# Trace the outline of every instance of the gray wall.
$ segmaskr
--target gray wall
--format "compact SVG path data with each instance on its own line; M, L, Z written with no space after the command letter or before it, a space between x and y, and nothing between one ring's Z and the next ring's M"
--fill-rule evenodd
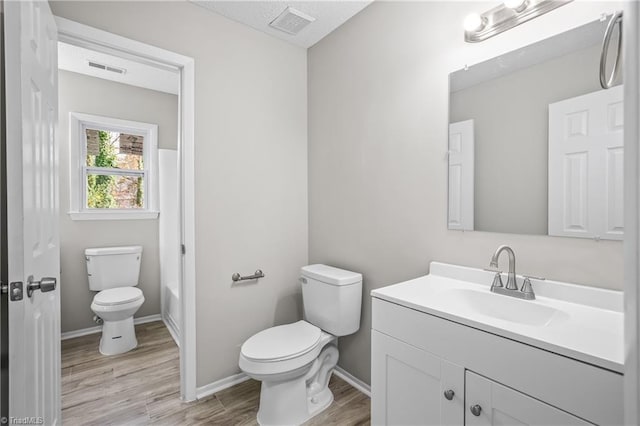
M373 289L426 274L430 262L435 260L477 267L487 267L492 253L499 244L508 244L514 248L518 261L517 271L567 281L618 289L622 288L622 243L616 242L478 232L447 231L447 200L448 74L469 64L477 63L598 18L603 11L612 11L622 6L614 3L574 2L482 43L468 44L463 41L462 23L466 15L496 7L492 2L443 2L375 2L309 50L309 163L310 263L321 262L361 272L364 276L364 294L361 329L358 333L340 340L340 366L366 382L370 381L370 338L371 314L369 292Z
M63 1L51 3L54 14L195 58L195 93L196 257L197 385L202 386L237 373L240 345L253 334L270 326L298 320L301 316L298 278L299 268L308 263L307 155L307 54L305 50L229 20L188 2L78 2ZM267 276L256 283L232 285L231 276L234 272L250 273L261 268Z
M71 72L60 70L59 75L60 204L61 288L61 330L66 332L95 326L90 305L95 292L89 291L84 254L84 248L121 245L143 245L143 251L139 288L144 292L145 302L135 316L139 317L160 313L160 274L157 220L122 220L72 221L67 213L70 207L69 160L69 144L76 141L69 141L69 112L77 112L158 124L158 143L161 148L177 147L177 125L178 111L177 96L113 82Z
M475 134L475 160L474 229L482 231L548 235L548 104L600 90L597 72L601 48L599 44L591 47L490 80L453 93L450 98L450 123L474 118Z

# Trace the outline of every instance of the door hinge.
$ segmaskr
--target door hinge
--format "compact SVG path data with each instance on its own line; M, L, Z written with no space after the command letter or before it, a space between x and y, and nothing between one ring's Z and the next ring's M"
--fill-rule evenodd
M186 254L186 248L184 244L181 244L181 252L183 255Z

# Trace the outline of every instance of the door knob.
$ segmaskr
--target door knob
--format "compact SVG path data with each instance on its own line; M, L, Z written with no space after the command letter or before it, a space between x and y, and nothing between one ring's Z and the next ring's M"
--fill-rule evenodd
M43 292L49 292L55 290L57 283L57 279L54 277L44 277L39 281L34 280L33 276L29 276L28 279L27 289L27 293L28 297L32 297L34 290L40 290Z
M452 390L451 389L444 391L444 395L447 400L452 400L455 394L456 393Z
M477 405L472 405L470 408L471 413L475 416L480 416L482 409L480 405L476 404Z

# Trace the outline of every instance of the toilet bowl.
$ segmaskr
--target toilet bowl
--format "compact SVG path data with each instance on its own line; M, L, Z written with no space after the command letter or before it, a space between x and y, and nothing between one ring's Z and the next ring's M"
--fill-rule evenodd
M256 380L262 381L260 399L260 406L257 419L261 425L293 425L302 423L329 406L333 400L333 396L328 387L330 376L338 361L337 338L304 320L294 323L271 328L254 335L242 345L239 366L248 376Z
M301 279L305 319L294 323L277 326L262 331L247 339L240 349L239 368L251 378L261 381L260 405L256 421L261 425L300 425L325 409L333 402L333 395L328 386L331 375L337 364L339 354L337 346L338 337L354 333L359 329L363 275L324 265L310 265L302 268Z
M85 250L85 256L89 286L89 290L99 292L94 296L91 306L92 311L103 321L99 351L104 355L114 355L124 353L137 347L133 317L145 300L142 291L137 289L142 251L142 246L126 246L122 247L90 248Z
M102 335L100 342L99 351L104 355L113 355L123 353L137 347L137 342L133 320L134 315L145 301L142 291L135 287L121 287L104 290L94 296L91 308L94 313L103 320Z

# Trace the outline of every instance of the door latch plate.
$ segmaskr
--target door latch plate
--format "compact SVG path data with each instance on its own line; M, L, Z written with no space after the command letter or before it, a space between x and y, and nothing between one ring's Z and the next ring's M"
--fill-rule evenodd
M10 300L13 301L19 301L23 299L23 282L12 282L10 283L9 292Z

